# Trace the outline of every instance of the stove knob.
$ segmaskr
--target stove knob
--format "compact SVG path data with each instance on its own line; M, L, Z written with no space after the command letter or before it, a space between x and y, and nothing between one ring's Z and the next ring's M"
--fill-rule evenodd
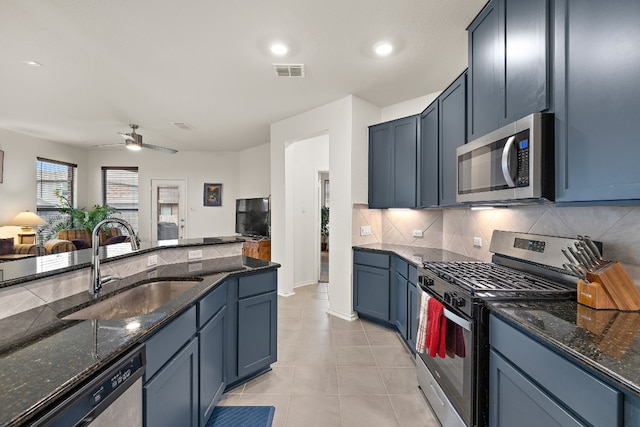
M433 286L434 284L434 280L426 276L420 276L419 279L419 283L425 286Z
M444 292L443 297L443 299L446 304L450 304L452 300L453 296L452 293L448 292Z
M455 307L464 307L465 305L465 299L461 297L456 297L452 298L451 304Z

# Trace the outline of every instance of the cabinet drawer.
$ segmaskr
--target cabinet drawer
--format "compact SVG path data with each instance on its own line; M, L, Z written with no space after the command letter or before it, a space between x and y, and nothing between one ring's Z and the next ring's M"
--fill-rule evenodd
M151 378L177 351L195 335L196 329L196 308L192 307L168 324L155 334L145 343L146 347L147 364L144 378L145 382Z
M226 304L227 294L227 283L225 282L216 287L214 290L204 297L198 302L198 328L200 328L210 319Z
M406 261L399 257L395 257L395 271L406 279L408 278L408 264Z
M590 424L596 426L607 426L620 425L622 413L623 394L590 374L498 318L491 316L490 321L490 337L491 347L505 357L566 407L581 417Z
M358 251L357 249L354 253L354 263L357 264L365 265L382 268L389 269L390 265L390 256L386 254L364 251Z
M238 297L243 298L277 290L277 274L275 270L264 273L244 276L239 277L238 292Z

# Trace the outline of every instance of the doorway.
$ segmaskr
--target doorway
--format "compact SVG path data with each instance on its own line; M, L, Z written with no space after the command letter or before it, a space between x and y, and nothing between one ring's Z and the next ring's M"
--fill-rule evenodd
M153 241L183 239L187 238L186 231L186 180L182 179L171 180L159 179L152 179L151 184L152 197L151 208L152 221L151 222L151 236Z
M329 218L330 196L330 187L329 172L318 172L320 203L319 202L320 210L320 260L319 283L329 283L329 233L330 229Z

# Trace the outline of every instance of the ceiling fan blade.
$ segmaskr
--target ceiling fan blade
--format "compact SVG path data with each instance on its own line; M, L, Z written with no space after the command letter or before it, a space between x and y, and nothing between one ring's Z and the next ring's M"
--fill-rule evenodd
M125 144L123 143L112 143L108 144L104 144L94 145L91 147L96 148L109 147L118 146L122 146Z
M135 140L131 135L124 133L118 132L118 136L119 135L126 141L135 141Z
M150 144L143 143L142 146L142 147L165 152L165 153L174 154L178 152L177 150L172 149L154 145Z

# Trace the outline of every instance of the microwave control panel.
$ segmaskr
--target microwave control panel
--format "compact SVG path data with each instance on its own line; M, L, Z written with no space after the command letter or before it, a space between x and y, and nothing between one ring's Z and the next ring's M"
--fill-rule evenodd
M525 187L529 186L529 144L529 129L516 134L516 138L515 142L517 154L517 174L515 182L516 187Z

